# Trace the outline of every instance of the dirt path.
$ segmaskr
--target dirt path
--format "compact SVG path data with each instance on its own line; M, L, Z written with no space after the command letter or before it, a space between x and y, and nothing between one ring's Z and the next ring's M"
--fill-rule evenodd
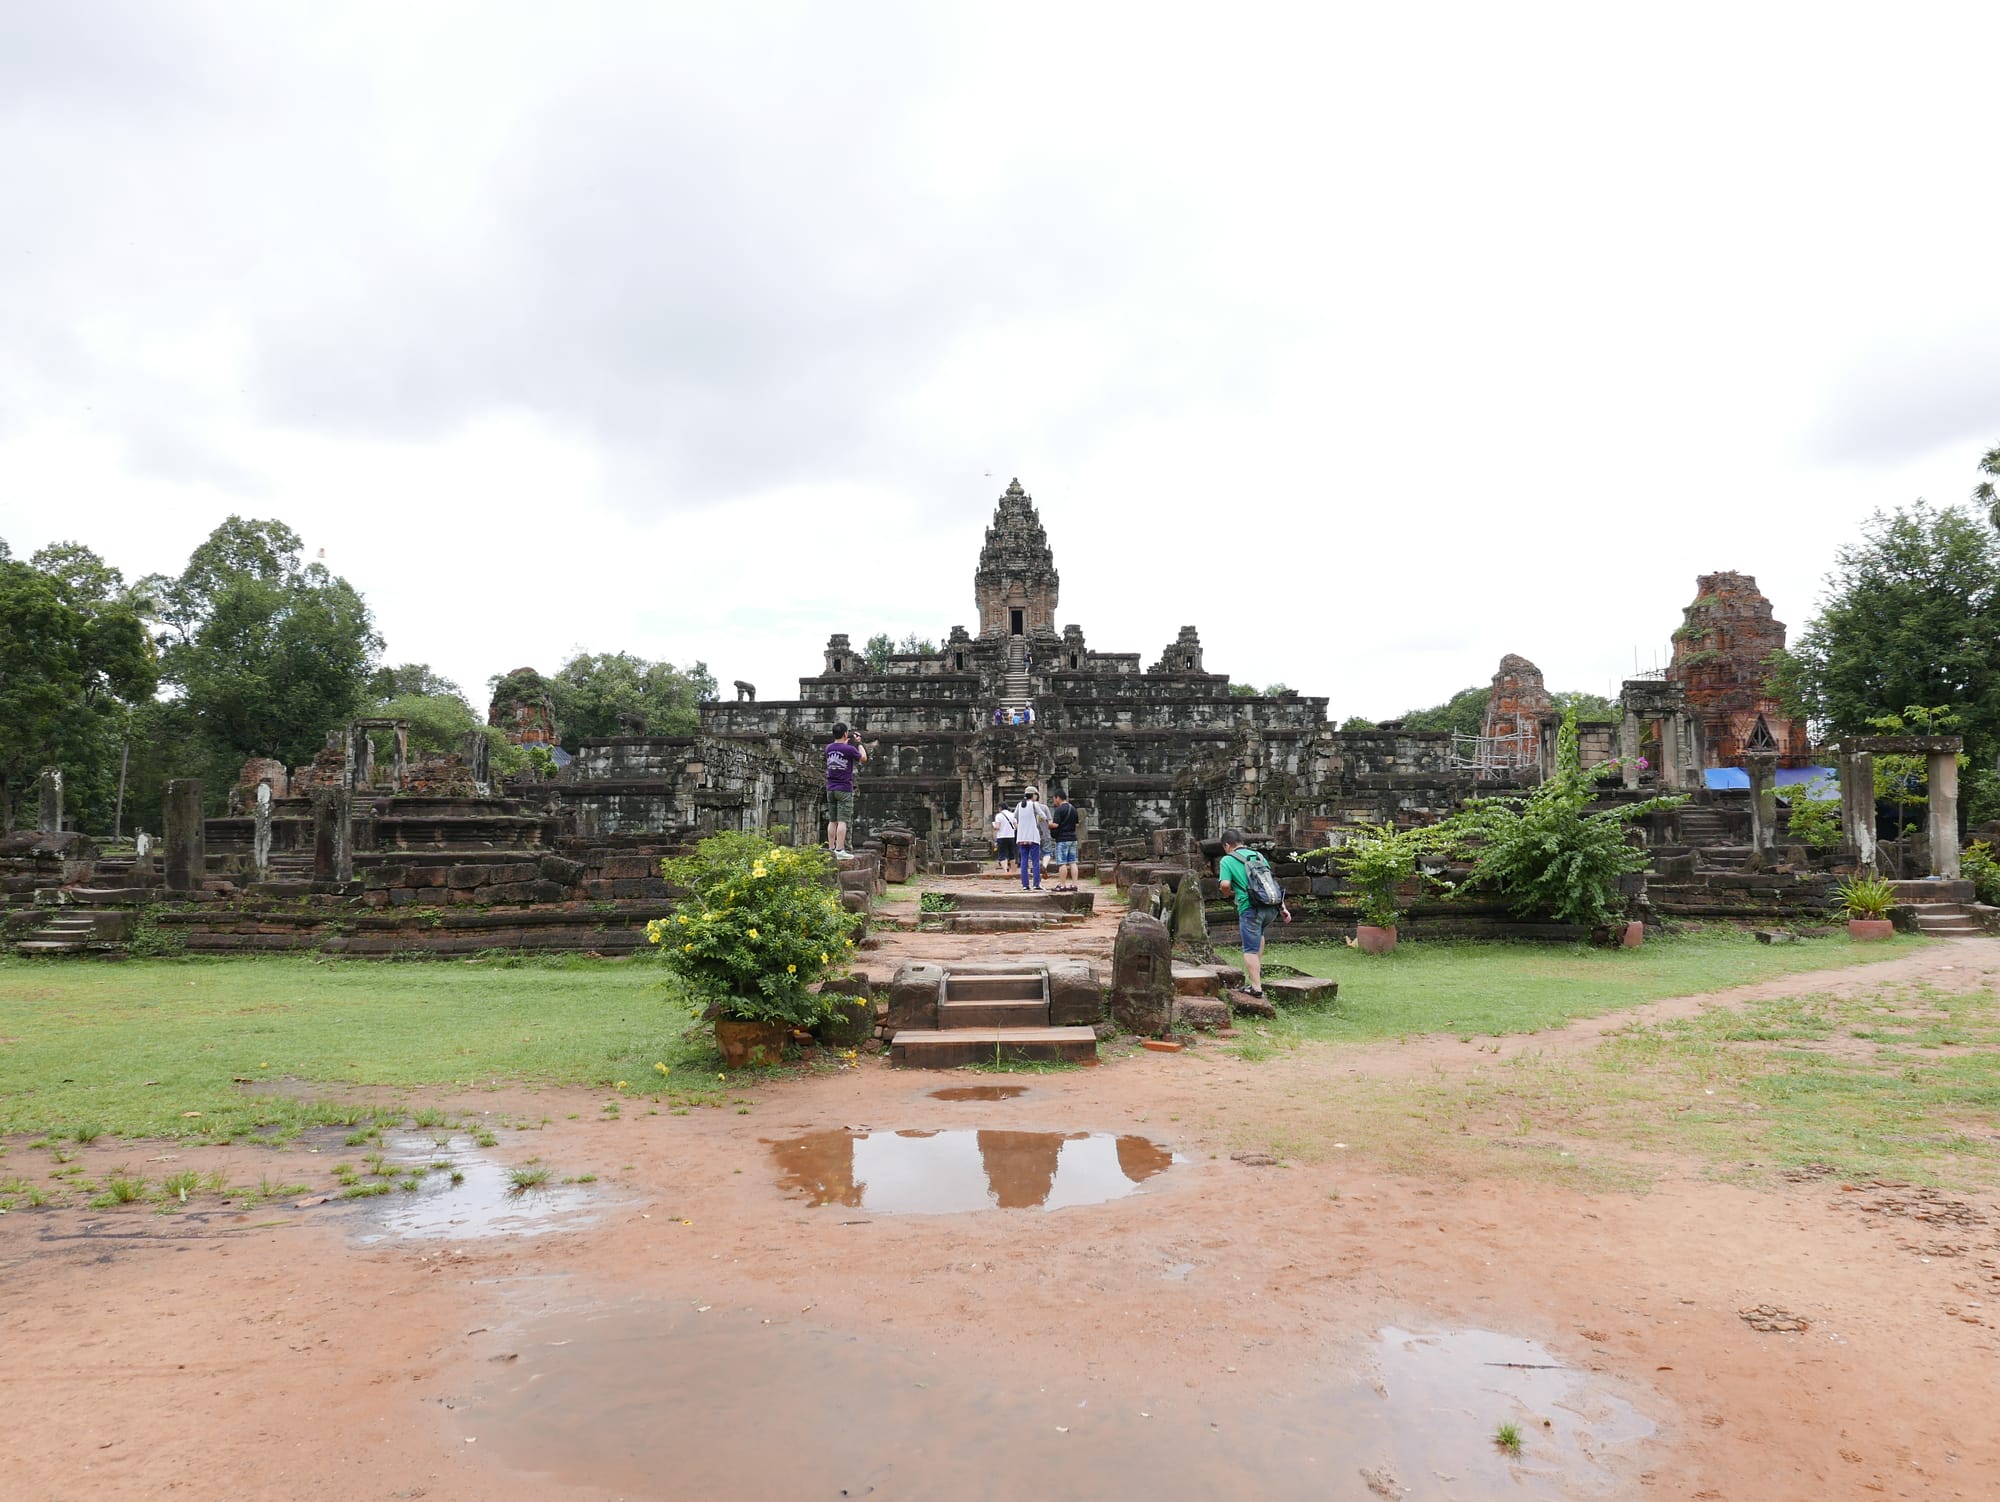
M905 1497L1662 1497L1716 1499L1991 1498L2000 1466L1994 1376L2000 1356L2000 1208L1813 1182L1752 1191L1674 1172L1646 1195L1593 1193L1517 1179L1425 1180L1333 1156L1293 1167L1230 1158L1235 1132L1278 1128L1294 1090L1459 1046L1427 1043L1315 1050L1252 1066L1210 1049L1117 1057L1094 1071L976 1079L1026 1090L1000 1100L938 1100L931 1092L976 1081L865 1067L759 1088L753 1106L602 1120L600 1094L555 1090L444 1100L455 1110L552 1118L541 1132L503 1133L496 1158L539 1157L564 1177L597 1176L563 1213L496 1235L398 1235L396 1201L163 1216L145 1207L0 1216L7 1420L0 1449L10 1496L318 1498ZM1031 1133L1146 1138L1184 1160L1159 1172L1147 1148L1117 1150L1148 1174L1112 1203L920 1216L880 1208L894 1175L801 1163L782 1142L844 1128L943 1165L957 1129L976 1129L995 1192L1031 1193L1069 1162ZM1730 998L1997 973L2000 945L1979 940L1852 972L1820 972L1641 1010L1659 1016ZM1578 1047L1631 1012L1518 1045ZM1428 1335L1476 1330L1536 1344L1457 1347ZM1523 1427L1518 1463L1491 1443L1497 1422ZM1104 1162L1109 1142L1072 1137L1061 1152Z

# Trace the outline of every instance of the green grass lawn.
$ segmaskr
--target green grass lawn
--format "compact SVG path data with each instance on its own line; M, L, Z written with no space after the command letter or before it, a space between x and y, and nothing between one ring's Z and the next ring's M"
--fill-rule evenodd
M273 957L121 963L0 961L0 1133L190 1136L214 1140L344 1119L295 1088L260 1091L256 1082L288 1080L376 1087L481 1086L500 1081L612 1086L622 1079L635 1091L716 1091L719 1063L704 1032L689 1033L689 1015L662 969L642 960L392 964Z
M1334 1005L1286 1013L1270 1032L1282 1040L1370 1041L1432 1033L1491 1036L1534 1031L1667 997L1711 992L1790 973L1867 963L1897 957L1933 941L1903 934L1883 943L1854 944L1843 936L1764 946L1742 930L1716 926L1669 937L1652 936L1638 949L1447 941L1404 944L1387 955L1371 956L1343 946L1268 944L1265 960L1340 982ZM1240 963L1240 951L1220 951L1229 963Z

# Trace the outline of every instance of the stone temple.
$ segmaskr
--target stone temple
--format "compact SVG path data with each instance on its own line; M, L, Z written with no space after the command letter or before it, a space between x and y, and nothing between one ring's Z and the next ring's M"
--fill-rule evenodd
M1015 480L999 498L971 576L977 631L953 626L939 651L872 663L837 633L791 699L761 700L746 682L731 701L703 703L693 735L651 736L637 716L621 716L627 733L570 745L566 764L495 785L478 732L455 753L411 753L405 721L362 719L334 732L310 764L246 763L227 816L206 818L200 782L169 785L164 852L107 860L63 821L60 769L47 770L38 829L0 840L0 939L50 952L115 941L157 892L176 899L155 917L196 952L301 949L350 954L552 949L623 953L642 945L644 924L673 910L658 861L717 831L754 830L791 843L816 843L824 832L823 747L836 720L850 723L873 750L859 781L852 839L870 870L842 872L843 901L867 902L848 880L867 885L985 855L992 813L1030 787L1067 792L1082 813L1083 861L1141 889L1185 877L1231 825L1274 854L1323 848L1359 826L1429 824L1474 796L1530 787L1551 769L1560 717L1535 663L1511 652L1498 664L1480 734L1334 728L1323 697L1232 693L1228 676L1209 670L1196 626L1185 625L1153 655L1095 648L1079 624L1062 623L1055 553L1030 495ZM1643 897L1654 913L1765 918L1824 910L1831 856L1785 849L1785 817L1772 801L1778 771L1809 761L1812 746L1769 689L1769 657L1785 630L1748 574L1703 574L1663 671L1623 683L1619 719L1579 724L1584 764L1618 763L1604 799L1687 793L1684 805L1647 815L1639 831L1656 857ZM1934 806L1930 836L1875 842L1865 801L1845 820L1844 859L1894 873L1956 875L1957 831L1948 798ZM525 667L502 678L488 720L519 743L562 749L546 682ZM1284 860L1280 874L1305 916L1294 937L1353 918L1337 880ZM1417 906L1413 932L1484 933L1506 914ZM1873 789L1866 742L1840 747L1848 787ZM1751 787L1707 787L1706 768L1741 762ZM1872 750L1924 751L1946 777L1956 745L1875 745ZM1199 895L1230 911L1208 876Z

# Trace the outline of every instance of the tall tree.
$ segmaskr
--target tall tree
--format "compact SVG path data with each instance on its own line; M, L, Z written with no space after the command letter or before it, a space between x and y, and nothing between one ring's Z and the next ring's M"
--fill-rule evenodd
M349 718L364 701L380 641L360 592L316 562L301 565L299 536L282 523L231 517L195 549L181 576L143 580L160 621L163 677L179 688L210 777L227 780L247 755L269 755L293 765L308 760L323 743L325 732Z
M1988 517L1995 529L2000 529L2000 490L1996 490L1995 480L2000 480L2000 445L1987 451L1979 463L1980 470L1987 478L1976 486L1972 494L1974 501L1988 507Z
M1806 714L1818 733L1870 733L1872 720L1918 705L1938 707L1957 716L1972 759L1963 806L1976 819L2000 814L1994 766L2000 747L2000 535L1967 507L1934 508L1920 501L1892 514L1876 513L1863 528L1863 541L1840 549L1818 612L1777 664L1780 684L1795 707Z
M657 735L693 734L699 725L698 704L716 698L717 683L703 661L684 671L667 662L654 662L626 652L573 655L548 682L555 702L556 718L565 742L618 735L620 712L641 714L647 720L649 733Z
M65 542L40 550L26 564L15 561L0 546L0 828L11 829L44 764L59 766L66 777L65 801L74 823L108 827L121 732L134 708L150 698L157 684L154 655L138 610L124 592L122 576L82 545Z

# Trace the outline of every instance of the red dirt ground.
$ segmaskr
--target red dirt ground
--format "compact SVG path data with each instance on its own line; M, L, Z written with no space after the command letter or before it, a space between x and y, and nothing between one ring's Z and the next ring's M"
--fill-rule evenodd
M966 1418L935 1417L924 1459L908 1451L926 1379L821 1377L822 1414L775 1403L760 1452L712 1475L811 1474L812 1486L684 1482L549 1405L534 1407L552 1320L645 1308L829 1338L879 1372L977 1379L994 1415L1093 1393L1131 1408L1117 1422L1180 1444L1245 1425L1262 1453L1314 1440L1286 1423L1315 1386L1371 1369L1365 1346L1378 1329L1478 1329L1525 1337L1657 1426L1649 1439L1606 1447L1595 1470L1551 1479L1533 1466L1427 1474L1365 1447L1333 1456L1304 1496L1603 1496L1724 1500L2000 1497L2000 1207L1814 1181L1753 1190L1718 1183L1681 1164L1645 1194L1592 1192L1519 1178L1399 1177L1358 1142L1313 1164L1245 1164L1229 1157L1231 1138L1273 1124L1316 1082L1463 1064L1471 1050L1442 1041L1361 1049L1310 1048L1251 1066L1206 1045L1182 1055L1124 1054L1091 1071L1014 1077L1027 1093L1004 1101L937 1101L928 1092L966 1079L863 1066L759 1087L753 1108L597 1119L602 1093L552 1090L437 1100L448 1108L551 1116L542 1132L505 1136L495 1155L599 1176L593 1221L540 1235L362 1242L372 1210L339 1205L160 1216L145 1208L17 1213L0 1219L6 1494L22 1498L565 1498L850 1495L795 1449L883 1446L901 1459L852 1496L1122 1496L1105 1456L1137 1453L1110 1420L1054 1489L1010 1490L1008 1458ZM926 1216L807 1204L780 1189L769 1142L806 1131L854 1127L1128 1132L1158 1139L1187 1160L1109 1205ZM1773 981L1737 995L2000 973L2000 940L1942 944L1887 965ZM704 1410L699 1366L693 1398L644 1402L602 1432L704 1454L722 1442ZM243 1150L169 1149L188 1167L290 1173L286 1160ZM1277 1495L1194 1467L1160 1496ZM1625 1015L1505 1046L1583 1047ZM715 1355L716 1404L761 1379ZM1758 1329L1739 1312L1761 1306L1803 1319L1805 1331ZM1638 1015L1672 1015L1704 1000L1665 1002Z

